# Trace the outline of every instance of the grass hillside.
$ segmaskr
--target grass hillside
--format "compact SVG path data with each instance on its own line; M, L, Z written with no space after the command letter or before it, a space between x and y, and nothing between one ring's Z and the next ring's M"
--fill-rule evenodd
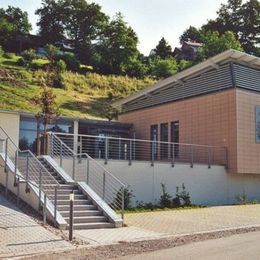
M85 118L101 118L100 109L104 104L107 99L108 94L111 93L114 97L118 98L126 96L156 82L149 78L142 80L120 76L106 76L93 73L80 74L67 71L62 74L65 84L65 88L63 89L53 88L60 111L62 115L71 116L75 116ZM34 96L39 94L41 89L41 78L45 72L41 69L35 70L34 71L18 65L17 64L19 57L11 54L9 57L5 56L0 58L0 109L31 112L37 112L38 108L30 101ZM35 60L35 63L42 64L46 62L45 60Z

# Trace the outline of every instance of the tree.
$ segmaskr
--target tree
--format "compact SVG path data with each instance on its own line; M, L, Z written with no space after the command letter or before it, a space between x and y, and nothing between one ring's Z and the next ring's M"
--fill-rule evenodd
M162 38L159 42L155 49L154 50L154 54L162 59L164 59L168 58L172 56L172 49L171 47L167 42L163 36Z
M119 112L118 109L112 106L113 96L113 94L111 93L109 93L107 98L106 99L106 100L102 105L100 114L101 116L106 118L110 121L117 118Z
M69 40L83 63L88 63L90 60L92 55L92 45L93 41L97 41L101 32L103 31L108 22L108 18L101 10L101 6L94 3L89 3L84 0L43 0L42 7L37 10L36 14L40 16L38 24L40 28L39 34L45 38L47 43L51 43L53 44L64 41L65 39Z
M16 7L8 6L8 8L6 9L0 8L0 18L4 18L15 27L15 33L21 35L25 35L29 33L32 28L31 24L29 22L28 17L28 13L21 10L20 8Z
M159 79L162 78L166 78L173 75L177 73L178 69L178 66L176 61L174 58L171 58L167 59L163 59L165 60L160 59L156 60L154 65L153 66L152 71L152 75Z
M218 31L221 35L228 31L232 31L241 44L244 50L249 53L255 53L257 46L260 42L260 2L257 0L250 0L242 4L242 0L229 0L227 4L222 4L218 12L217 11L218 16L215 20L211 20L201 28L205 31Z
M229 49L233 49L241 51L243 51L243 49L241 46L240 42L239 42L231 31L228 31L221 35L219 32L215 31L214 32L208 31L210 32L206 32L203 36L203 40L204 44L203 45L200 49L199 51L198 58L200 60L206 59L222 52Z
M24 12L19 8L8 6L8 8L6 9L0 8L0 44L5 50L10 51L17 49L16 45L15 44L16 36L19 35L25 35L29 33L31 29L31 25L28 20L28 13Z
M32 102L36 105L40 107L40 110L35 116L37 120L37 155L41 154L40 153L40 123L42 123L44 127L44 153L46 153L47 149L47 144L46 140L47 136L47 125L54 121L54 120L58 119L59 115L58 107L57 106L56 101L56 97L54 94L52 89L48 88L46 84L44 78L43 81L43 88L39 96L33 97Z
M43 38L46 43L52 44L63 41L65 38L64 16L63 12L64 8L64 1L60 0L57 1L53 0L42 0L42 4L41 8L38 8L35 12L36 15L39 15L39 19L37 23L37 25L39 28L39 35Z
M124 21L121 13L117 13L114 19L111 20L109 24L106 28L99 42L96 46L96 50L99 54L99 71L105 74L125 74L124 68L128 64L133 60L137 58L138 54L137 45L138 39L136 34L132 28Z
M200 30L192 26L191 26L187 29L186 29L180 37L180 41L181 45L184 41L188 41L190 40L192 41L201 43L202 41L202 35Z

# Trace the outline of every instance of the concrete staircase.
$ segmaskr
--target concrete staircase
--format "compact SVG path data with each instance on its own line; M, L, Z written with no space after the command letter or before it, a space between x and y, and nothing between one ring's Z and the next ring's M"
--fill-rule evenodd
M112 223L110 223L108 219L104 214L93 202L90 198L81 191L79 187L76 183L72 184L67 184L66 182L59 174L50 163L43 158L39 158L40 161L45 167L48 171L56 180L60 185L59 189L57 191L57 210L66 221L69 224L69 207L70 209L69 200L69 196L72 191L74 194L74 229L83 229L106 228L112 228L116 226ZM51 183L41 185L46 193L49 199L54 203L55 197L55 191L52 187L56 185Z

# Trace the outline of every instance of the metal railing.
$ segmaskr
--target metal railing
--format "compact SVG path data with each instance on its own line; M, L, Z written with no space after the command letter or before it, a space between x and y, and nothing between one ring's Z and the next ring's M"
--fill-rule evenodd
M43 216L45 225L46 221L46 200L49 192L53 192L52 191L55 187L59 187L59 183L57 181L41 163L35 156L32 152L28 150L22 151L18 147L12 140L0 125L0 153L2 153L4 158L4 167L6 175L5 178L5 190L6 194L8 193L9 181L9 171L12 171L14 175L14 186L17 187L17 204L19 204L20 196L20 183L23 182L25 183L25 190L27 193L30 192L30 187L31 185L37 188L39 192L38 196L39 198L39 211L43 210L42 211ZM15 168L10 169L8 165L12 164ZM43 195L44 201L42 205L41 199ZM56 213L57 208L53 209Z
M87 183L92 190L115 211L121 211L122 216L123 218L124 206L124 195L126 186L117 178L102 166L99 162L92 158L89 154L85 153L77 153L72 150L67 144L54 133L48 133L48 152L51 157L71 176L73 180L78 181L83 181Z
M158 161L171 163L173 168L176 162L189 163L192 168L196 164L203 164L208 165L209 169L213 165L223 165L227 167L227 151L226 147L222 147L203 145L181 143L154 141L137 139L119 138L102 136L82 135L76 135L64 133L55 133L56 137L57 137L70 148L71 152L74 150L80 153L85 153L95 159L103 159L106 164L110 160L126 160L130 166L133 161L150 161L152 166Z

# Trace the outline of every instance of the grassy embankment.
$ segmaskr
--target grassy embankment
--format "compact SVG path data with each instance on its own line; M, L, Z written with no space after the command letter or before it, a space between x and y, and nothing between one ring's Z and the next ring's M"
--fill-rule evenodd
M121 76L114 76L110 75L106 76L93 73L82 74L66 71L63 75L65 85L64 89L53 88L61 114L68 116L75 116L85 118L101 118L100 109L106 100L108 93L112 93L117 98L123 97L133 93L155 82L153 80L148 78L143 80ZM22 66L17 65L18 56L12 55L8 58L0 57L0 109L22 111L37 112L38 108L34 106L31 100L34 96L39 94L41 89L41 78L44 73L44 70L40 69L34 71ZM48 61L43 59L34 60L35 63L42 65Z

